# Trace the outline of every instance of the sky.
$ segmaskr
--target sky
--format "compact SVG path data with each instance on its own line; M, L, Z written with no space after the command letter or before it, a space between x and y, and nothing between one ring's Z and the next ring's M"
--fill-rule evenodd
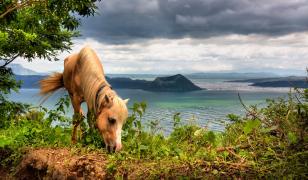
M74 44L71 51L59 54L60 61L50 62L38 60L28 63L21 59L15 61L27 68L40 72L63 71L63 59L71 53L78 52L84 45L89 45L97 52L104 67L105 72L109 74L165 74L207 72L268 72L283 75L305 75L305 69L308 65L308 0L170 0L102 0L98 5L98 13L93 17L81 18L82 25L79 29L81 36L73 40Z

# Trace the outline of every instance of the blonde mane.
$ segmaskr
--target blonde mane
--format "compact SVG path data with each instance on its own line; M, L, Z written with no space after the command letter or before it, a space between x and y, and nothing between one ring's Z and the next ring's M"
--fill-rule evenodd
M90 47L86 46L80 51L79 56L79 61L78 61L80 69L79 70L81 75L84 75L80 77L81 86L84 94L84 98L87 104L89 109L94 111L96 114L101 106L107 106L107 102L105 102L105 96L107 96L113 106L117 106L121 112L125 112L127 110L126 105L122 99L118 96L114 90L112 90L110 84L107 82L102 65L98 58L96 54ZM103 86L106 86L99 92L97 91ZM99 93L98 95L97 97L97 93Z
M106 104L105 99L106 94L110 100L114 103L119 105L124 103L119 102L123 99L117 96L116 92L111 89L110 86L105 77L103 68L96 54L90 47L86 46L80 51L79 56L79 61L78 61L80 69L78 69L82 75L80 78L81 86L84 94L84 98L87 103L89 109L95 112L99 112L98 111L99 106ZM97 94L101 86L106 85L101 91ZM99 105L97 108L97 104Z

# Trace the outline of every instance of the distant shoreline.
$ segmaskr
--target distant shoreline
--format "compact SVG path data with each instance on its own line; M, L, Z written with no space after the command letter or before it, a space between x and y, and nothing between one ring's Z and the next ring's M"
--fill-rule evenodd
M124 77L116 77L112 78L106 77L107 81L111 84L113 88L120 89L139 89L147 91L158 92L188 92L193 91L204 90L204 88L202 88L196 85L187 78L181 74L177 74L177 75L162 77L158 77L153 80L154 81L142 80L137 80L139 79L134 80L130 78ZM22 88L33 88L31 89L39 88L39 86L38 82L46 76L36 75L16 75L16 79L19 80L23 81Z
M201 78L200 77L196 78L188 76L186 77L182 75L178 74L178 75L163 77L154 77L149 80L143 79L139 75L138 78L126 77L111 77L107 76L108 82L116 89L137 89L154 92L186 92L202 90L209 90L213 88L211 86L203 85L195 82L196 79L216 79L214 78L205 77ZM291 88L295 87L300 88L307 88L308 84L305 77L293 76L288 77L279 77L257 78L249 78L226 79L221 82L238 83L246 83L247 87L266 88L271 88L275 89L282 88ZM24 82L21 88L26 89L38 89L39 87L38 81L47 76L41 75L16 75L16 79ZM235 89L230 90L237 90L237 86Z
M299 88L308 88L308 82L306 77L296 76L290 76L288 77L269 78L247 79L241 80L239 80L225 81L228 82L240 82L253 83L248 86L262 87L277 88L285 88L289 87L290 88L294 87Z

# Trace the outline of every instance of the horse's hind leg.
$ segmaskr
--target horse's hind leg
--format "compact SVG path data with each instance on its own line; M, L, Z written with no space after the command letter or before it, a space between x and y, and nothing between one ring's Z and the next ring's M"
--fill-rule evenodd
M83 114L81 107L81 103L82 101L80 97L75 95L72 95L71 98L72 104L74 109L73 122L73 128L72 137L71 139L72 143L76 143L77 139L77 129L80 124L83 120L84 117Z

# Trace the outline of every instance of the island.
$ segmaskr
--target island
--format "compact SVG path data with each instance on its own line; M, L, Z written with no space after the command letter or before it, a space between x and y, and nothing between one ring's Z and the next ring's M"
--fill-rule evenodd
M162 77L158 77L153 80L154 81L140 80L134 80L130 78L122 77L116 77L112 78L107 76L106 78L107 80L111 85L114 89L139 89L148 91L161 92L186 92L193 91L202 90L202 88L198 87L187 78L181 74L177 74L177 75ZM23 81L22 88L39 88L39 86L38 82L46 76L36 75L16 75L16 79L19 80Z
M250 86L263 87L289 87L304 88L308 88L308 82L306 77L296 76L290 76L286 77L268 78L249 79L239 80L227 81L230 82L246 82L251 83Z

